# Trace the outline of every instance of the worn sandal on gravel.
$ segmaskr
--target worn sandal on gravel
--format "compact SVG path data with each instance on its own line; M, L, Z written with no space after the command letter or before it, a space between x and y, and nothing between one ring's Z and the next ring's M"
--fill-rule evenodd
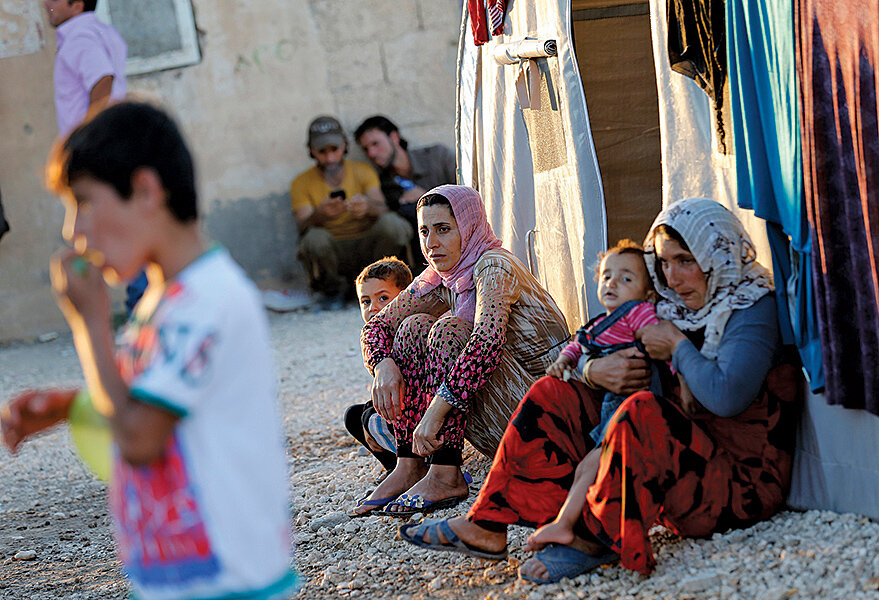
M382 516L390 516L400 518L408 518L419 513L425 515L438 510L452 508L467 499L469 495L469 490L467 495L443 499L435 501L428 500L418 494L402 494L392 501L387 503L383 509L370 511ZM468 486L472 483L472 478L469 473L464 472L463 475ZM402 509L388 510L392 507L402 507Z
M456 506L468 498L467 495L435 501L426 500L421 496L417 494L411 496L403 494L391 502L388 502L382 510L370 511L383 516L390 516L400 518L408 518L419 513L425 515L438 510L450 508ZM403 507L402 509L388 510L392 507Z
M376 514L374 515L383 514L379 511L397 498L399 496L391 496L383 498L373 499L367 499L368 495L358 500L355 509L364 506L374 506L378 508L363 512L358 512L353 509L347 512L347 516L350 518L356 518Z
M544 578L534 577L523 575L520 566L519 577L527 581L538 584L544 584L555 583L564 578L573 578L581 574L594 569L601 565L612 562L618 558L618 554L610 550L597 556L593 556L582 551L568 546L553 543L548 545L533 556L545 566L548 575Z
M398 528L398 538L422 548L444 551L452 551L487 560L502 560L507 558L507 548L499 552L492 552L481 549L464 542L453 531L446 520L439 520L423 521L419 523L412 523L403 525ZM440 533L444 536L447 542L441 542ZM426 532L428 541L423 540Z

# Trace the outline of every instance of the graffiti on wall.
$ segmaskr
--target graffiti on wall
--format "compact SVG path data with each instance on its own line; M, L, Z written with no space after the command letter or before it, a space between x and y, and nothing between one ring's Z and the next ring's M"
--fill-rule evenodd
M239 54L236 61L235 68L236 73L244 70L255 69L262 73L266 73L266 65L274 61L282 62L286 63L291 62L294 58L296 48L292 40L286 39L282 39L274 44L261 45L254 48L248 54Z
M44 46L44 40L42 20L40 11L42 4L37 2L14 0L0 0L0 58L5 58L39 52Z

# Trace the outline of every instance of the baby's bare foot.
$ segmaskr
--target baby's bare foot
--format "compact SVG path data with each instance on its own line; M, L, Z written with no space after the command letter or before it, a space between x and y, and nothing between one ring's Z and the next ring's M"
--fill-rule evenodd
M565 545L571 545L575 538L573 528L561 522L555 521L539 528L526 539L526 550L531 551L538 551L550 543L555 543Z

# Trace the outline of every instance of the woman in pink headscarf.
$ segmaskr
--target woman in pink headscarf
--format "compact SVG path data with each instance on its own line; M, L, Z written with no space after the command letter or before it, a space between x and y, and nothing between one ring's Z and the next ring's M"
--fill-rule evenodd
M377 411L394 427L397 443L398 465L371 495L361 500L350 515L379 514L403 517L453 506L468 497L468 484L461 470L463 444L465 437L478 451L492 457L518 400L546 370L570 336L565 319L548 292L544 290L524 265L502 246L489 225L481 197L474 189L446 184L430 191L420 199L417 208L421 248L429 266L413 283L364 326L361 336L365 365L374 375L372 401Z

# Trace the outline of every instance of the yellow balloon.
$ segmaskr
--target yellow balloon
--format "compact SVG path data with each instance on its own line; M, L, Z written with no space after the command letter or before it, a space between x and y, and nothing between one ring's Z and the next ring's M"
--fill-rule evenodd
M83 461L98 478L104 481L109 481L111 472L112 440L112 434L108 420L94 409L89 391L84 388L77 394L72 405L68 418L73 441Z

